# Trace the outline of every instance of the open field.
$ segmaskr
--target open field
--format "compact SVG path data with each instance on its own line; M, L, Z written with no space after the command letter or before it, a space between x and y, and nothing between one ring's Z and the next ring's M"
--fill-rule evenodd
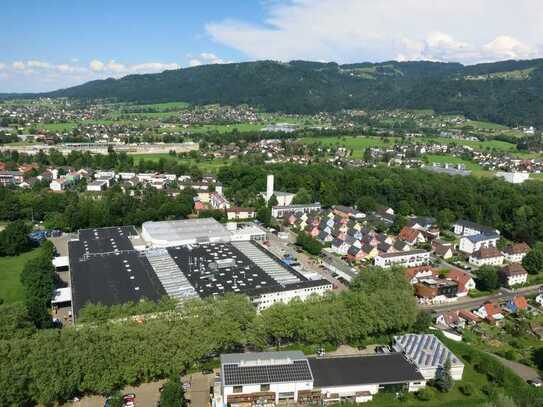
M353 150L353 158L361 158L365 149L371 147L382 147L386 145L392 146L399 139L392 137L382 138L378 137L360 136L357 137L349 136L347 137L307 137L302 140L307 144L316 143L320 143L325 146L343 146L349 149Z
M517 152L516 147L514 144L503 141L497 140L473 141L465 140L460 140L442 137L424 137L416 140L425 143L448 144L454 144L460 146L468 146L473 148L477 150L495 150L503 152Z
M20 275L25 264L29 260L33 258L38 254L38 249L33 249L35 250L17 256L9 257L0 257L0 299L3 299L5 303L9 303L19 301L23 299L23 289L20 280Z
M131 154L130 156L134 158L134 162L137 163L142 160L149 161L157 161L161 159L170 159L176 160L180 163L186 164L190 166L195 165L201 169L207 171L212 171L216 170L221 167L229 164L230 160L221 159L205 160L197 161L192 159L182 158L177 158L172 156L167 153L159 153L157 154Z

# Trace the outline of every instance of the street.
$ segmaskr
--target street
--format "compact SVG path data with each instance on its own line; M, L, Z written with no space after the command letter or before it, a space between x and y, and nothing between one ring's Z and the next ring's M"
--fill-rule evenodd
M267 234L268 241L270 242L269 246L263 245L263 247L271 252L278 257L282 259L285 254L288 254L298 259L298 261L306 271L318 273L323 278L331 282L339 292L348 288L340 281L336 278L334 278L331 272L321 266L309 255L305 252L298 253L293 245L295 241L295 235L289 231L289 238L286 240L279 239L276 234L270 233Z

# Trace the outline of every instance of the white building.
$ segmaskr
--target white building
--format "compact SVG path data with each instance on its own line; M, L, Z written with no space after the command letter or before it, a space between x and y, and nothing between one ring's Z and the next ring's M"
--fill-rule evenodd
M458 220L453 226L455 234L461 236L467 236L480 234L495 235L500 235L499 231L493 228L481 225L470 221L464 220Z
M296 214L303 213L307 213L316 211L320 211L322 209L320 202L309 204L295 204L284 206L273 206L271 214L273 218L280 218L287 214L296 213Z
M409 334L401 336L395 336L393 346L396 351L404 353L408 360L415 364L424 378L428 380L434 379L438 370L444 367L447 360L449 360L451 365L450 373L453 380L461 380L463 375L464 365L435 335L427 334Z
M521 263L523 259L529 251L530 247L525 243L519 243L515 244L510 244L503 249L502 253L504 256L506 261L513 263Z
M278 206L286 206L291 205L294 198L295 194L286 192L276 191L274 189L274 176L275 175L271 174L267 176L267 187L266 192L263 192L260 194L265 200L267 204L273 195L276 197Z
M229 221L232 220L241 220L252 219L256 217L256 213L255 208L251 208L233 207L235 208L230 208L226 209L227 218Z
M528 274L522 265L515 263L503 267L500 271L500 275L504 284L510 287L517 285L525 284L528 278Z
M231 207L230 202L221 194L217 192L212 192L210 195L209 200L210 204L213 209L227 209Z
M504 257L501 252L494 247L489 247L487 248L481 248L470 255L468 260L470 264L480 267L486 265L495 266L499 266L503 264Z
M59 179L55 179L50 182L49 187L52 191L54 191L58 192L66 190L71 183L67 180L64 178L57 178Z
M472 235L464 236L459 240L459 250L465 253L470 254L475 252L482 248L496 247L497 243L499 239L499 235L494 234L492 235L481 234Z
M87 184L86 190L90 192L101 192L107 189L109 185L107 180L97 180Z
M205 218L201 219L195 219L155 222L151 221L142 223L142 237L151 247L168 247L199 243L228 242L231 240L231 234L227 229L213 218Z
M286 286L284 290L279 291L275 290L261 290L252 296L252 301L255 305L258 312L266 309L277 303L282 303L287 304L294 299L298 299L304 301L313 295L323 296L327 292L331 291L333 287L331 283L323 284L323 280L310 280Z
M527 180L529 179L530 175L528 172L497 172L497 176L502 178L507 182L514 184L521 184Z
M378 393L381 389L403 387L408 391L416 391L425 387L426 381L413 365L401 353L395 353L366 356L351 356L327 358L309 358L299 351L284 351L280 352L269 352L221 355L221 364L220 377L215 381L213 407L234 407L262 405L273 405L293 403L300 405L318 405L342 402L364 402L372 400L373 395Z
M410 251L399 252L393 253L384 253L380 254L374 258L374 262L375 266L384 268L388 268L396 265L404 267L414 267L428 264L430 261L430 252L423 250L412 250Z

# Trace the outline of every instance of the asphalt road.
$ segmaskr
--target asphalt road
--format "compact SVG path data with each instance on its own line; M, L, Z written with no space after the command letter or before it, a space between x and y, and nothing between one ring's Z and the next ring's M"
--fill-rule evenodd
M267 237L270 244L269 246L263 245L264 248L270 251L278 257L282 259L285 254L289 254L298 260L298 261L306 271L318 273L323 278L327 280L334 285L339 292L348 288L340 281L332 276L332 275L328 270L321 268L316 260L305 252L298 253L293 245L294 239L295 239L294 234L289 232L289 239L285 240L278 238L275 234L269 233Z
M505 302L517 295L526 295L538 293L543 285L536 285L512 290L503 288L496 294L473 299L468 297L464 297L453 303L430 305L421 305L421 308L427 310L435 312L439 312L452 311L464 309L471 309L476 308L489 301Z

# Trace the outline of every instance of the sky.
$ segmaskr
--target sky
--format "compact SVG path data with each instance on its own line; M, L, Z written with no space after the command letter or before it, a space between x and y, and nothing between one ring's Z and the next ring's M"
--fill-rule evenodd
M527 59L543 57L543 0L226 0L23 0L2 0L0 11L0 92L32 92L52 90L71 86L91 80L141 73L149 73L213 63L226 63L267 59L285 61L300 59L343 63L394 60L423 60L460 62L470 64L508 59Z

